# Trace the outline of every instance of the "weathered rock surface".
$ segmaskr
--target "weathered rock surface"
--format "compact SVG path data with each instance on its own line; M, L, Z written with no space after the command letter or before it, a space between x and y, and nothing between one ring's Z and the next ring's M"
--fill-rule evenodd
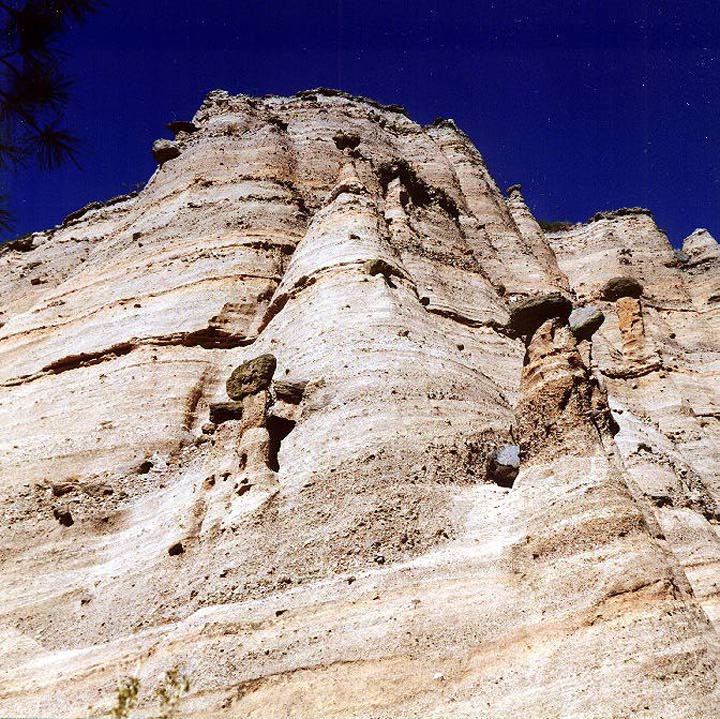
M159 715L155 690L161 673L180 662L192 683L181 712L186 717L648 717L715 718L720 700L720 396L720 251L706 230L694 232L682 246L689 259L681 263L645 209L606 212L563 232L544 235L516 186L503 197L477 150L451 120L420 128L399 108L325 89L262 99L211 92L188 126L175 126L177 155L161 164L141 193L86 207L58 227L0 248L0 707L9 717L107 715L119 676L137 674L141 682L139 716ZM593 304L606 320L588 336L574 333L570 299L577 306ZM615 277L635 277L643 294L607 297L603 288ZM518 300L561 296L538 307L518 319ZM494 461L517 475L498 484L489 471ZM266 354L276 360L255 373L244 364ZM518 457L493 454L516 445Z

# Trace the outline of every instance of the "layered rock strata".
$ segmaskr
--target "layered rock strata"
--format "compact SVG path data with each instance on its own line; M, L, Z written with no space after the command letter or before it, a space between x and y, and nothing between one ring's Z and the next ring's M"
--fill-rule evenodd
M191 681L182 716L286 717L715 717L720 703L720 471L719 324L720 252L709 232L698 229L676 254L646 210L605 212L563 232L544 235L516 186L503 196L477 150L451 120L420 128L400 108L318 89L287 98L209 95L191 122L173 123L174 140L154 145L158 169L141 192L78 210L59 227L10 243L0 250L0 504L4 521L0 530L0 714L22 716L107 715L120 677L140 678L139 716L158 714L156 688L162 672L179 663Z

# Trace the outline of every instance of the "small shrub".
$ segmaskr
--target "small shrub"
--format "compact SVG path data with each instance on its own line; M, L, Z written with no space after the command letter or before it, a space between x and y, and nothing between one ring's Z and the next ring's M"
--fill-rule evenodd
M190 689L190 682L188 676L181 672L180 668L176 665L165 673L157 690L156 694L160 702L161 711L157 719L174 719L179 716L178 711L179 705L182 698Z
M136 704L140 686L140 680L136 677L125 677L119 684L116 691L116 703L110 712L110 716L114 719L126 719Z
M538 224L544 232L552 233L570 230L573 225L573 223L569 221L554 221L538 220Z

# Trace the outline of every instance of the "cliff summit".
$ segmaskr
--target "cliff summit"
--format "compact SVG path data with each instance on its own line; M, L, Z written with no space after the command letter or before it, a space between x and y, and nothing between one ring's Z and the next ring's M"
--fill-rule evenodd
M478 150L451 120L420 127L401 108L318 88L288 97L210 93L193 118L169 125L174 137L152 145L158 168L141 192L86 206L57 226L0 248L0 572L0 715L33 716L107 716L122 677L139 679L138 716L158 715L158 677L180 664L189 680L183 717L652 717L715 718L720 704L720 395L720 250L707 230L693 232L677 255L646 209L599 212L589 222L545 233L516 186L501 194Z

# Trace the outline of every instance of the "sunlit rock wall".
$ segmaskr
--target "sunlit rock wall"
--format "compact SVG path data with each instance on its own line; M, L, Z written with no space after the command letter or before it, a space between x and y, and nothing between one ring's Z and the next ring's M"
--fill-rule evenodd
M142 192L75 212L61 227L16 241L0 250L0 574L0 715L71 716L108 714L119 678L140 677L139 714L158 714L156 689L163 671L179 663L191 681L182 716L275 717L716 717L719 704L720 600L719 257L717 242L699 230L675 253L646 210L601 213L587 224L545 237L516 186L503 196L471 141L449 120L420 128L399 109L329 91L309 91L290 98L209 95L191 123L177 126L175 142L155 145L159 167ZM512 326L514 302L550 291L601 310L606 320L590 338L572 332L566 317L542 316L529 333ZM272 382L227 406L226 381L236 366L266 353L277 358ZM493 481L492 453L506 445L519 447L520 469L511 488ZM608 299L607 283L619 276L636 279L642 292Z

